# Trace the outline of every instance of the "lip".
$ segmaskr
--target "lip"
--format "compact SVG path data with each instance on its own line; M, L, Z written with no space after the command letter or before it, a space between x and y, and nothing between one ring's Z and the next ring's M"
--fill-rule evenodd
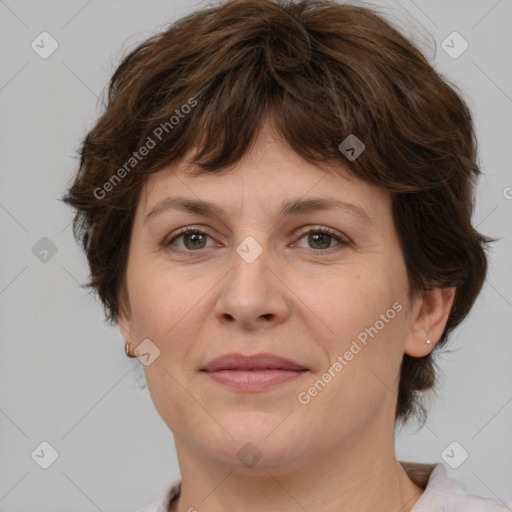
M237 353L229 353L216 358L211 361L201 370L211 372L223 370L266 370L270 369L279 370L290 370L295 371L308 370L308 368L296 362L276 355L265 353L247 356Z
M249 356L234 353L221 356L213 360L200 370L210 378L219 383L240 391L250 392L263 391L278 384L288 382L298 378L308 371L304 366L291 360L270 354L260 354Z

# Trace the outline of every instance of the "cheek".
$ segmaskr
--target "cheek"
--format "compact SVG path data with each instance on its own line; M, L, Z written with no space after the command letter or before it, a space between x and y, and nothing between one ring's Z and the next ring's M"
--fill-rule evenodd
M360 266L356 272L353 268L345 274L339 272L336 278L323 281L323 294L316 288L316 307L330 331L329 335L322 338L322 344L331 365L342 357L344 379L335 379L344 389L349 388L358 394L375 391L373 384L383 387L379 379L391 386L395 381L403 355L403 344L406 333L406 324L405 319L406 305L405 300L407 288L402 289L402 279L395 271L393 275L376 266L369 268Z
M183 422L183 418L187 418L187 429L196 419L197 413L194 409L190 396L182 386L188 381L190 366L187 362L187 356L194 347L194 342L198 337L198 331L203 323L199 317L203 311L201 299L206 300L205 291L210 289L196 279L190 279L176 272L145 270L131 284L130 294L135 328L139 339L149 338L160 348L159 357L150 365L143 368L148 389L156 409L163 420L171 430L179 429Z
M329 329L332 336L332 341L335 345L341 340L347 340L353 338L380 319L380 315L390 309L399 296L394 290L384 272L377 268L364 267L360 265L356 268L349 268L334 272L324 278L318 278L311 282L304 283L300 294L307 298L307 302L318 314Z
M144 368L145 378L152 401L157 411L162 419L173 432L181 432L186 435L188 429L197 427L201 417L201 411L197 410L196 402L192 400L190 395L183 386L177 382L182 380L178 375L178 380L174 378L175 372L169 367L168 363L165 362L156 367L156 362L152 365Z
M171 269L152 268L147 264L143 266L134 264L132 268L130 287L130 297L135 327L139 335L158 341L167 345L179 336L184 338L184 329L192 327L190 319L194 314L194 310L200 308L201 300L205 298L205 290L209 289L203 279L196 279Z
M329 362L308 384L302 391L311 395L311 407L306 405L305 414L321 417L328 413L333 435L339 435L339 429L344 428L348 432L363 429L364 425L371 424L373 418L393 405L396 395L401 361L403 356L404 323L403 319L405 309L399 301L394 301L392 294L380 294L363 299L354 295L353 300L347 300L342 294L338 296L340 307L336 306L330 318L336 334L323 345Z

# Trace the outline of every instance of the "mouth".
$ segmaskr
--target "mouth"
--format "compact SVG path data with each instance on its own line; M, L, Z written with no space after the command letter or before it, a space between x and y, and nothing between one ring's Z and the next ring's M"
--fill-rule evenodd
M208 377L218 383L240 391L249 392L262 391L274 386L297 379L310 370L306 367L294 361L270 354L260 354L249 356L238 354L227 354L213 360L201 369Z

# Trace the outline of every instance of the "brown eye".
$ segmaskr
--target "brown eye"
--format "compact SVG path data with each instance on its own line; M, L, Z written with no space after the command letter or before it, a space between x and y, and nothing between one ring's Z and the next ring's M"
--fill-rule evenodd
M184 244L188 249L192 249L203 248L205 244L206 239L204 233L191 232L193 233L186 233L183 235Z
M308 235L308 242L312 248L317 249L325 249L329 248L331 242L333 237L331 235L324 233L316 233Z
M327 249L331 249L335 247L348 245L347 241L343 239L340 235L328 228L322 227L324 228L319 228L311 229L302 235L298 240L301 240L307 237L307 243L310 248L316 251L324 251ZM331 245L334 240L337 244Z
M208 234L195 228L185 228L179 233L168 241L164 243L165 246L169 246L176 245L178 249L185 251L193 251L206 248L207 238L209 238ZM181 245L176 243L180 238L184 243Z

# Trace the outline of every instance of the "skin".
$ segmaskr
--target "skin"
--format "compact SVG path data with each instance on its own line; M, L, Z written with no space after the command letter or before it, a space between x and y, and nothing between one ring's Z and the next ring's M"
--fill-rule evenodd
M134 222L119 324L124 337L136 346L147 338L160 349L160 355L144 369L148 388L158 413L173 432L182 478L182 495L173 510L243 511L410 511L424 490L412 482L394 456L395 411L401 361L404 353L418 358L429 353L442 334L454 298L455 288L436 289L410 302L406 268L391 214L391 194L352 176L341 166L327 170L307 162L294 153L269 126L264 128L243 160L217 174L193 176L182 162L150 176L142 191ZM256 393L236 391L212 380L201 368L214 357L231 352L250 354L268 352L303 363L309 370L298 378ZM397 302L403 307L349 362L307 405L299 402L297 397L319 379L365 328L371 326ZM275 215L286 198L337 198L361 206L370 216L371 224L343 209L326 209L280 219ZM144 222L145 215L162 199L179 196L214 202L226 212L223 219L170 209ZM250 235L262 247L262 253L250 264L234 250ZM263 456L253 467L243 466L236 453L250 441ZM192 240L190 234L173 239L179 229L191 225L209 235ZM329 227L349 243L344 245L331 236L318 237L318 227Z

